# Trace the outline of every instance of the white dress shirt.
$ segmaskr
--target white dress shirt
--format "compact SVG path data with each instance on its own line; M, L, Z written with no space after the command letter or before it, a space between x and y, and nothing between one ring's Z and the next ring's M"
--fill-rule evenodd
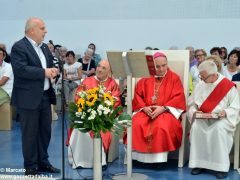
M29 41L33 47L37 54L39 58L43 69L46 69L47 67L46 57L45 56L41 48L42 44L42 43L38 45L35 41L30 38L26 36L26 37ZM50 86L49 79L50 78L45 77L44 84L44 90L48 90Z

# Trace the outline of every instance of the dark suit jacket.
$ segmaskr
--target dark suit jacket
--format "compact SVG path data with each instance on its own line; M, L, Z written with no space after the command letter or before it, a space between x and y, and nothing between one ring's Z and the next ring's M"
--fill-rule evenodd
M234 75L233 74L232 81L240 81L240 73L238 73Z
M28 109L36 109L39 105L43 97L44 87L45 71L42 67L41 62L36 52L29 41L25 36L24 38L14 44L12 48L11 55L11 62L14 75L14 81L12 95L11 100L11 104L19 108ZM49 50L47 45L43 43L41 48L46 58L47 68L53 67L53 57ZM53 89L50 82L50 87L48 91L50 98L51 104L56 104L56 97Z

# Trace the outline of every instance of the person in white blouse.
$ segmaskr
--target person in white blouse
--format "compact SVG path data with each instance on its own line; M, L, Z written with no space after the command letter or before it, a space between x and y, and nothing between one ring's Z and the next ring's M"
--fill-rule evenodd
M67 105L69 103L67 102L73 101L73 95L74 91L80 83L80 81L82 77L82 65L80 62L76 62L75 57L75 53L72 51L68 51L66 54L66 62L64 65L64 93Z
M239 71L240 59L240 55L239 51L235 50L233 50L229 53L228 58L227 65L225 66L223 66L223 75L229 79L230 80L232 80L233 75L237 74Z
M199 81L200 80L198 76L199 74L198 67L205 59L207 55L205 50L203 49L199 49L195 50L195 56L198 62L199 63L191 67L190 72L192 76L193 86L194 89L196 85Z
M14 78L12 69L11 64L5 62L4 59L6 55L5 50L1 48L0 49L0 89L1 87L3 91L4 90L7 93L9 97L11 97L13 86L13 80Z

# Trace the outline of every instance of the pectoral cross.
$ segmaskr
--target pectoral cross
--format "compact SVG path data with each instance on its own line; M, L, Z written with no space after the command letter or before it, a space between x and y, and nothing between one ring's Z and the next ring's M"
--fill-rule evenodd
M154 96L152 96L151 100L152 98L152 102L154 102L158 99L157 98L155 94Z

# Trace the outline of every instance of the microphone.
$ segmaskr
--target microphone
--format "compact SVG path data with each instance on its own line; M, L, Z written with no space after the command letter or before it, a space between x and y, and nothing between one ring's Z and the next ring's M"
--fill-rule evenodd
M50 41L48 42L54 46L54 44L52 40L48 40Z

